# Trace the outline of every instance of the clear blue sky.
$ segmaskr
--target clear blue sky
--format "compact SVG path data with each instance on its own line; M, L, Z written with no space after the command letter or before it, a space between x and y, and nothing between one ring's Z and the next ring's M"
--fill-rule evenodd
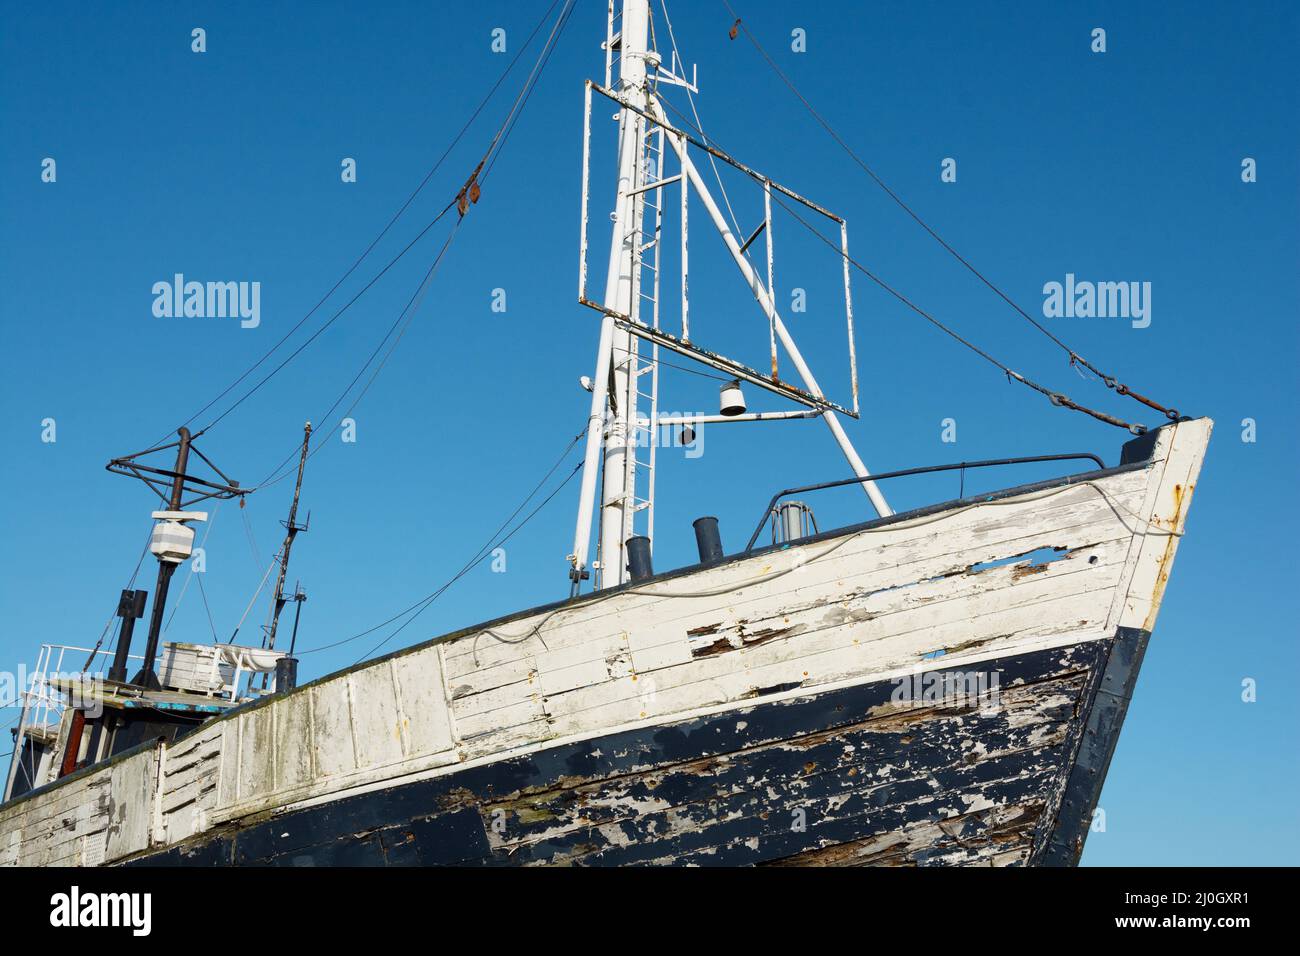
M1292 3L794 4L739 0L738 11L803 90L892 186L1028 309L1041 310L1043 283L1078 278L1152 283L1152 324L1143 330L1119 319L1054 318L1052 330L1139 390L1218 424L1170 589L1102 800L1108 830L1090 836L1085 863L1283 863L1297 860L1297 628L1295 622L1295 394L1298 231L1296 9ZM486 0L473 4L6 4L0 63L0 261L3 272L3 609L0 668L32 660L39 642L94 643L134 565L155 503L143 485L104 473L107 459L144 448L202 406L311 307L406 198L536 22L546 4ZM332 441L310 464L302 504L313 513L290 570L309 592L299 644L308 649L350 636L401 610L452 576L540 477L583 424L598 321L576 302L582 80L602 69L603 3L582 0L556 55L401 346L356 411L357 442ZM1056 350L937 247L850 162L730 27L721 0L699 0L670 10L686 60L697 63L707 129L738 156L848 217L853 252L903 291L1023 372L1116 414L1153 422L1140 408L1079 377ZM963 459L1088 450L1115 462L1124 433L1051 406L950 342L855 275L863 417L849 431L875 471ZM691 518L718 514L729 549L738 549L774 489L848 474L822 425L809 423L710 430L702 458L661 455L656 567L692 559ZM336 398L408 297L443 234L437 229L280 375L203 439L200 448L246 485L259 481ZM564 595L577 485L572 483L508 547L506 574L480 565L389 645L393 647ZM277 543L290 489L282 483L248 500L254 545L231 502L214 517L204 581L219 635L228 637ZM834 267L786 221L778 227L778 291L808 287L809 311L791 322L833 390L844 386ZM700 231L693 327L701 342L761 362L767 330ZM151 286L180 272L193 279L261 282L261 326L242 330L234 319L155 319ZM514 77L375 255L382 264L458 190L503 114ZM663 408L712 410L716 382L668 371ZM191 586L167 636L210 641L207 614ZM354 662L384 631L302 660L306 678ZM956 495L955 479L887 488L898 508ZM824 525L864 516L857 493L817 502ZM956 446L940 442L942 419L957 420ZM968 489L1036 476L972 477ZM191 53L192 28L207 29L207 53ZM957 183L939 181L943 158L957 159ZM1092 28L1107 30L1107 53L1090 52ZM343 158L357 159L358 182L340 182ZM505 28L509 55L490 50L495 27ZM1242 158L1257 160L1258 182L1242 183ZM1242 679L1258 681L1258 702L1241 702ZM43 158L57 160L57 182L41 182ZM793 29L806 30L807 53L790 51ZM507 290L507 312L491 311L494 288ZM41 441L44 418L57 421L57 442ZM1241 441L1244 418L1257 421L1257 442ZM606 149L613 125L600 122L596 149ZM751 391L752 408L781 407ZM244 635L256 641L259 604Z

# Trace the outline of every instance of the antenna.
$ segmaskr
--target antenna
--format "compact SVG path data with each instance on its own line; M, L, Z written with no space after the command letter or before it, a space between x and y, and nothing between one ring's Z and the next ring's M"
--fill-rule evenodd
M301 601L298 595L301 591L295 586L295 597L285 598L284 587L291 549L298 532L308 530L310 515L306 524L300 526L296 522L296 518L305 466L309 453L309 444L313 426L307 421L304 426L304 433L293 496L287 521L282 523L286 530L286 535L282 546L280 565L274 595L273 613L263 646L270 650L274 648L279 618L286 603L290 600ZM297 620L296 616L294 630L296 636Z
M207 520L206 512L183 510L189 505L208 499L227 499L250 493L226 475L193 444L196 437L186 427L180 427L177 441L111 460L105 468L110 472L138 478L151 488L165 504L165 510L151 513L157 523L148 547L160 563L144 659L141 669L130 683L148 689L161 689L154 670L159 638L170 580L177 567L192 555L194 531L187 523ZM176 448L174 467L169 470L140 462L144 456ZM201 478L187 472L191 452L208 465L220 481ZM126 649L120 646L131 639L130 629L124 627L119 643L117 658L126 663ZM197 496L184 500L187 493Z
M296 645L296 641L302 606L303 602L307 601L307 594L301 587L300 582L296 582L294 595L291 600L295 603L295 610L294 621L288 653L289 658L292 658Z

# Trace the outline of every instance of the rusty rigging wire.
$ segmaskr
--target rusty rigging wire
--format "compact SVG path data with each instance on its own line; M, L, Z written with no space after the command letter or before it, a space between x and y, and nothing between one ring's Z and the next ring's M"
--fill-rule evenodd
M852 266L906 306L946 334L996 367L1006 375L1009 381L1017 381L1047 397L1054 405L1081 412L1107 424L1122 428L1135 435L1143 434L1146 430L1145 426L1127 422L1109 414L1077 403L1062 393L1053 391L1018 372L969 340L912 301L848 253L799 214L774 191L772 199L798 222ZM684 112L665 100L660 100L670 110L706 144L722 152L727 152L717 140L705 133L691 122Z
M259 358L220 392L182 424L187 427L236 388L283 346L334 294L361 265L416 199L468 132L510 74L561 1L553 0L509 63L457 133L414 190L399 207L375 237L317 303ZM265 383L264 379L198 433L212 427ZM416 237L417 242L446 212L445 208ZM414 240L381 270L381 275L408 251ZM300 348L266 378L273 376L300 352ZM330 323L355 302L355 298L331 318ZM367 291L380 276L375 276L361 292ZM574 0L566 0L566 9ZM493 141L494 145L500 136L499 132Z
M552 54L559 39L573 12L575 0L567 0L534 65L507 114L469 178L454 198L435 218L434 223L455 206L458 218L415 291L370 355L324 415L315 420L319 422L329 421L335 410L349 394L396 330L397 335L358 394L345 411L342 419L336 421L324 435L314 433L309 457L320 451L369 390L398 345L414 317L433 277L450 247L470 205L476 204L481 194L481 189L491 172ZM299 451L297 445L253 490L269 487L288 477L292 470L289 465Z
M927 223L859 156L786 75L737 14L729 0L721 0L735 21L728 32L732 41L742 32L769 66L816 120L849 156L881 189L940 245L1009 306L1065 352L1072 367L1081 366L1091 372L1107 386L1121 396L1127 396L1175 421L1181 416L1178 410L1163 405L1133 390L1114 376L1100 370L1032 316L961 254ZM1084 411L1112 424L1120 421L1066 401L1061 404Z

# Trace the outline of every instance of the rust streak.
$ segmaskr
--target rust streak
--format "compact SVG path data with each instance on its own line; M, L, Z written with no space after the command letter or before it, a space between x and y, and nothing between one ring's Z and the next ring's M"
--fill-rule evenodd
M1164 550L1159 562L1158 572L1152 594L1150 609L1143 625L1144 629L1152 631L1168 581L1177 545L1178 537L1177 530L1181 524L1184 508L1189 499L1193 486L1188 486L1186 496L1182 484L1175 484L1173 489L1174 509L1172 517L1166 522L1158 518L1152 520L1155 525L1167 525L1169 533L1166 539Z

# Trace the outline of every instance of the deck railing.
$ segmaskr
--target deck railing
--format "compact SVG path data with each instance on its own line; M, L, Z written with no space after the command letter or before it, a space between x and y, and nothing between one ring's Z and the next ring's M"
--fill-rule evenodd
M114 654L106 649L47 643L41 645L35 666L25 681L21 672L15 684L19 689L15 704L21 704L19 721L14 736L14 745L3 794L5 801L9 798L20 769L26 771L31 787L43 782L35 779L38 769L35 765L20 767L25 748L26 739L32 732L56 734L69 701L67 692L54 686L54 680L70 681L75 684L101 682ZM129 660L144 661L141 655L128 655Z
M774 495L769 502L743 552L747 554L752 551L758 538L781 498L791 495L823 490L871 481L876 482L897 478L939 472L1021 464L1076 460L1092 460L1100 470L1106 467L1101 458L1091 453L1064 454L996 459L926 466L865 476L855 476L850 478L785 489Z

